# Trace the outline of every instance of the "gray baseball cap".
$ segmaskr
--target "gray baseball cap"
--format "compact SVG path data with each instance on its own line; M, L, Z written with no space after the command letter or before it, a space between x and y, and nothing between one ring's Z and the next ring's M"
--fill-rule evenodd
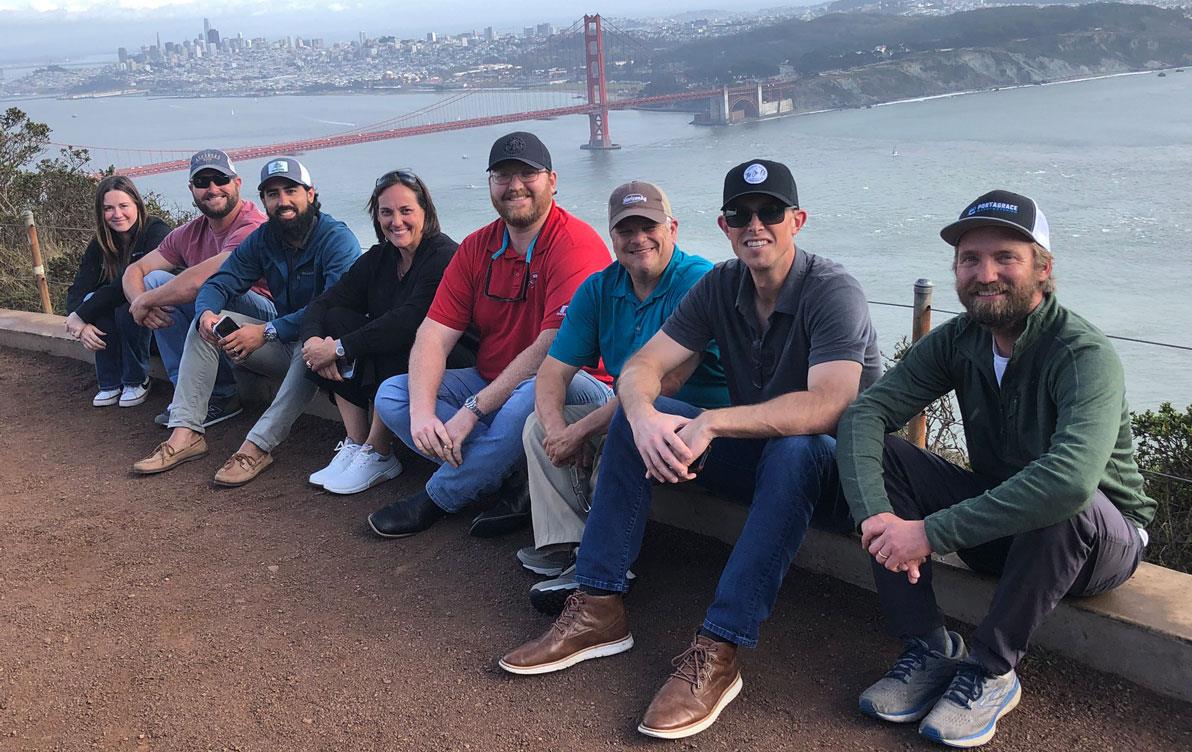
M230 177L236 177L237 173L232 161L224 151L216 149L204 149L192 155L190 162L189 178L193 178L198 172L208 169L216 171Z
M262 190L266 182L274 178L283 178L308 188L313 188L313 182L310 174L306 167L294 157L288 156L281 156L268 161L261 169L258 191Z

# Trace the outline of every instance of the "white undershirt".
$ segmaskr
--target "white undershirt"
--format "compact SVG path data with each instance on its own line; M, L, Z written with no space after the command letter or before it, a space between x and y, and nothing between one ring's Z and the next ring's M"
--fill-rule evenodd
M992 341L993 363L993 367L998 385L1000 386L1005 370L1009 361L1009 357L1001 357L997 350L996 341Z

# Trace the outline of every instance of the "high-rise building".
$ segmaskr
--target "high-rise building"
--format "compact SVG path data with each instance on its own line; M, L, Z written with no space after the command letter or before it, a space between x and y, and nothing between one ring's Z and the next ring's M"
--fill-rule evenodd
M118 61L121 63L127 63L129 57L128 54L127 49L123 47L118 47Z
M532 39L534 36L534 27L527 26L523 28L523 37L526 39Z
M545 38L551 36L554 32L553 25L549 23L539 23L536 28L536 35L541 38Z
M495 37L494 30L492 26L485 27L484 38L487 41L494 41Z
M436 43L438 38L437 33L432 31L426 34L426 41L432 43Z
M361 46L365 46L367 41L366 35L364 31L359 31L359 43Z

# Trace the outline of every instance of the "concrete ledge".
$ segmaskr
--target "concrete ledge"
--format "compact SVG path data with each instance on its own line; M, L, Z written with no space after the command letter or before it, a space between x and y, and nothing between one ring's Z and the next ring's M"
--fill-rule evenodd
M1035 643L1085 664L1122 677L1160 693L1192 702L1192 576L1144 563L1130 581L1111 593L1087 599L1065 599L1035 636ZM655 520L722 540L730 545L737 539L748 509L716 497L695 486L659 490L652 510ZM0 309L0 345L92 362L92 355L65 334L62 317ZM873 585L868 559L854 538L810 530L795 565L871 590ZM939 606L949 616L973 625L986 613L995 585L995 579L974 573L950 559L937 560L934 575ZM270 401L275 387L269 380L237 368L243 396L250 401ZM306 412L337 421L336 410L325 400L315 399ZM164 379L160 361L154 360L153 375Z

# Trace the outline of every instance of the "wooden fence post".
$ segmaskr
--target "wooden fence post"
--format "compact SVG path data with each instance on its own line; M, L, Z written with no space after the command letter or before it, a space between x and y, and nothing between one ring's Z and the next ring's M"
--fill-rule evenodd
M931 312L933 284L929 279L921 278L915 282L912 328L912 344L917 342L931 330ZM922 412L912 418L908 425L908 439L914 444L922 448L926 448L926 415Z
M35 276L44 312L52 315L53 310L40 247L37 230L34 220L34 216L32 210L27 210L22 213L22 218L26 226L33 262L33 272Z

